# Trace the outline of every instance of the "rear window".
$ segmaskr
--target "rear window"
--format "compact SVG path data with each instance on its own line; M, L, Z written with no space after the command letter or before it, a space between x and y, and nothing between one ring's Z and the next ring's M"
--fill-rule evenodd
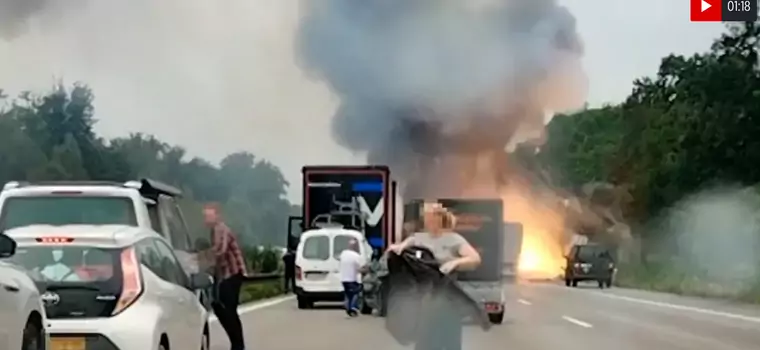
M64 246L58 245L52 246L40 245L38 246L30 246L18 247L15 255L9 259L14 263L24 267L35 281L46 285L75 283L75 284L92 282L101 283L119 284L121 279L115 278L120 266L120 249L107 249L83 246Z
M354 237L346 235L336 235L333 239L333 258L338 259L341 253L345 250L349 248L350 244L349 244L351 240L355 239Z
M12 197L5 200L0 218L0 226L5 229L33 225L52 225L57 226L73 224L82 224L101 225L116 224L136 226L136 217L131 199L123 197L105 197L56 195L55 196Z
M330 242L328 236L312 236L304 240L302 256L306 259L317 260L328 260L330 256Z
M19 246L15 255L7 260L24 267L37 286L42 296L48 318L87 318L110 317L122 292L121 249L106 249L86 246L64 245Z
M598 246L578 246L577 258L582 260L585 259L594 259L602 257L608 257L608 252L604 247Z

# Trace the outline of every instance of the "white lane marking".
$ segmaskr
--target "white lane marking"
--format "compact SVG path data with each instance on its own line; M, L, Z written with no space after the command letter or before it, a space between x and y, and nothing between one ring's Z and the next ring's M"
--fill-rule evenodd
M562 319L566 321L585 328L593 328L593 325L590 324L586 322L576 319L572 317L566 316L562 316Z
M566 287L554 284L534 284L537 286L547 286L553 288L560 289L587 295L594 295L625 301L675 310L693 312L713 316L755 323L760 323L760 317L751 316L703 308L649 300L619 295L608 292L581 290Z
M755 317L744 315L720 311L695 307L648 300L606 293L596 292L595 294L609 298L631 302L672 309L699 313L732 319L756 323L760 323L760 317Z
M532 303L524 299L517 299L518 303L525 305L531 305Z
M295 298L295 296L292 295L268 300L244 306L238 308L238 313L243 314L262 309L269 307L291 300ZM209 322L219 322L216 316L213 315L209 317Z

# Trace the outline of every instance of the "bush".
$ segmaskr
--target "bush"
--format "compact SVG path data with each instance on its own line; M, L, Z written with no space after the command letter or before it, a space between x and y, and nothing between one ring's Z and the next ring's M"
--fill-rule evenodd
M260 272L265 273L270 273L275 272L278 270L280 259L279 254L273 249L269 248L262 251L261 253L261 257Z
M246 247L244 253L246 261L249 268L249 272L254 273L270 273L278 271L280 264L280 254L278 250L270 247Z
M279 280L274 281L256 282L244 283L241 289L240 300L241 303L246 303L273 297L278 296L284 293L283 282Z

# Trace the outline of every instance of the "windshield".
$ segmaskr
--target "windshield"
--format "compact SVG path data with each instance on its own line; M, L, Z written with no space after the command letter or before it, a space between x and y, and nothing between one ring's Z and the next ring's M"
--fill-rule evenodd
M31 225L53 225L57 226L71 224L88 224L97 225L118 224L136 226L136 217L131 199L125 197L89 196L74 196L56 195L49 196L11 197L5 200L0 218L3 228L8 229Z

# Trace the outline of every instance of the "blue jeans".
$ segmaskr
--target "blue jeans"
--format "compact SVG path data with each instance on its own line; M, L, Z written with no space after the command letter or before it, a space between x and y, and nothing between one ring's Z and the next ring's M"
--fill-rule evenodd
M358 299L359 293L361 289L361 285L357 282L343 282L345 302L346 311L350 313L350 312L358 310Z

